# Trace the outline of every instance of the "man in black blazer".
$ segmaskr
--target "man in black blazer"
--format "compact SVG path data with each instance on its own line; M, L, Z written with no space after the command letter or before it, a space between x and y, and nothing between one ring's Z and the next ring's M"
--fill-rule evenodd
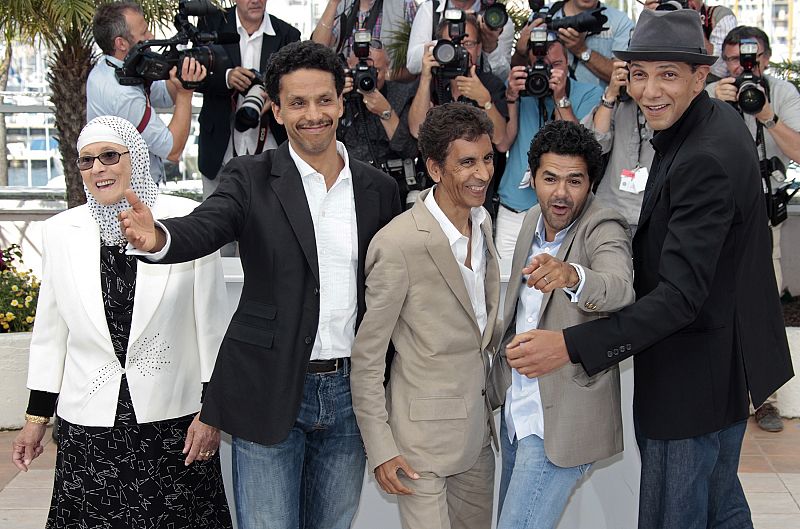
M239 35L239 42L222 46L230 62L230 68L212 72L198 91L203 93L203 102L199 118L200 132L199 137L198 164L203 177L204 198L210 195L219 183L217 175L222 165L234 156L244 154L256 154L283 143L287 138L284 128L276 122L268 101L264 105L265 111L258 126L243 133L235 132L236 138L247 136L252 138L239 140L237 150L230 141L233 135L233 115L243 99L239 96L250 88L254 75L251 68L263 73L271 55L287 44L300 40L300 31L284 21L265 12L265 0L236 0L235 6L198 19L198 28L202 31L215 31L222 35Z
M238 157L225 166L218 190L187 217L163 220L155 225L149 210L129 191L126 196L134 208L121 215L127 238L142 252L158 252L149 259L164 263L182 262L212 252L231 240L239 240L244 277L242 297L225 336L205 395L201 419L233 435L233 470L238 524L241 529L349 529L358 504L365 465L364 449L352 409L349 381L350 353L356 329L364 313L364 261L370 238L401 210L396 182L385 174L348 156L344 145L335 141L335 130L342 111L343 70L333 51L322 45L306 42L289 44L276 53L267 69L267 87L276 119L285 126L290 140L277 148L258 155Z
M749 509L736 473L748 412L748 391L756 407L793 375L777 293L756 149L742 120L729 104L708 98L703 85L714 58L705 52L699 16L692 11L643 11L627 51L614 51L618 58L627 61L630 74L629 90L656 134L652 142L656 152L633 245L637 302L603 319L568 328L561 333L534 331L515 337L520 349L508 362L528 376L539 376L571 362L580 363L591 377L635 354L634 422L642 461L639 515L639 529L752 528ZM597 310L587 301L584 310Z

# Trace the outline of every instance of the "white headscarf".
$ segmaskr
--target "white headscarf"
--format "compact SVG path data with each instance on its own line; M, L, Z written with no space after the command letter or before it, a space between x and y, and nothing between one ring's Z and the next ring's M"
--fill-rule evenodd
M142 202L151 208L155 205L158 194L158 189L150 174L148 147L136 128L127 120L113 116L100 116L89 122L80 133L77 144L78 151L90 144L100 142L111 142L126 146L130 154L131 168L131 178L130 187ZM99 226L101 238L104 245L124 245L127 241L122 232L118 216L120 212L130 209L130 203L124 198L112 205L103 205L96 201L88 188L84 185L88 206L92 216Z

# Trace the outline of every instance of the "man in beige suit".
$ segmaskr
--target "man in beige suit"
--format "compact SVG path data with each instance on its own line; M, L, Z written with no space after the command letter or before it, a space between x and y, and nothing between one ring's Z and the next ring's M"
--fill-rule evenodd
M530 144L529 164L539 204L527 212L516 246L504 306L504 346L493 364L489 392L492 405L504 404L500 434L503 460L498 529L546 529L555 527L578 480L594 462L623 451L619 374L616 366L589 378L581 366L571 364L540 378L527 378L517 335L534 328L556 330L600 317L634 302L631 251L627 224L622 215L601 205L590 192L591 184L602 172L600 146L588 130L572 122L558 121L545 125Z
M494 332L499 302L499 270L490 219L482 204L493 173L492 124L482 111L460 102L432 108L419 131L419 143L429 173L437 186L422 193L413 208L394 219L373 237L366 259L366 312L353 345L351 384L354 409L367 452L368 461L382 490L397 496L404 529L490 529L491 523L495 457L490 446L491 409L486 398L485 383L489 364L487 354L499 341L499 332ZM385 352L391 338L395 348L388 385L384 391Z

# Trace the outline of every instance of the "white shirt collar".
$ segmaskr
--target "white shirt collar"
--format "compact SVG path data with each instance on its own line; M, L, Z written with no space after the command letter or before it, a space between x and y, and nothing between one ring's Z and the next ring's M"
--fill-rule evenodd
M554 240L550 242L546 241L546 229L544 223L544 216L540 213L535 232L535 236L539 243L537 243L540 247L547 244L554 244L559 245L562 243L568 232L576 222L577 218L568 226L555 234Z
M271 23L270 15L265 10L261 25L249 37L251 39L261 35L262 33L271 36L275 36L276 34ZM235 10L236 24L238 34L246 36L247 32L242 25L239 17L238 10Z
M300 157L293 148L291 142L289 142L289 153L297 168L300 175L304 178L313 174L318 174L320 173L316 170ZM337 181L340 179L351 179L351 171L349 165L349 157L346 148L342 142L336 140L336 150L344 162L343 168L338 177Z
M435 199L434 192L437 186L433 186L424 200L424 204L435 219L440 225L451 246L462 238L466 239L466 236L459 231L441 209ZM481 206L472 208L470 214L472 222L472 230L481 229L481 225L484 221L486 217L486 210Z

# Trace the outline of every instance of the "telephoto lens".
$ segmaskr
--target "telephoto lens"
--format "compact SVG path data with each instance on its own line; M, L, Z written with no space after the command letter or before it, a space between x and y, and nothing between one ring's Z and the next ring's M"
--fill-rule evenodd
M483 8L483 21L488 27L494 31L496 31L502 28L507 24L509 17L505 5L500 3L495 0L480 0Z
M236 112L234 120L234 126L237 131L242 132L255 127L259 124L263 110L264 105L268 97L260 75L256 72L256 76L251 85L244 94L243 102Z

